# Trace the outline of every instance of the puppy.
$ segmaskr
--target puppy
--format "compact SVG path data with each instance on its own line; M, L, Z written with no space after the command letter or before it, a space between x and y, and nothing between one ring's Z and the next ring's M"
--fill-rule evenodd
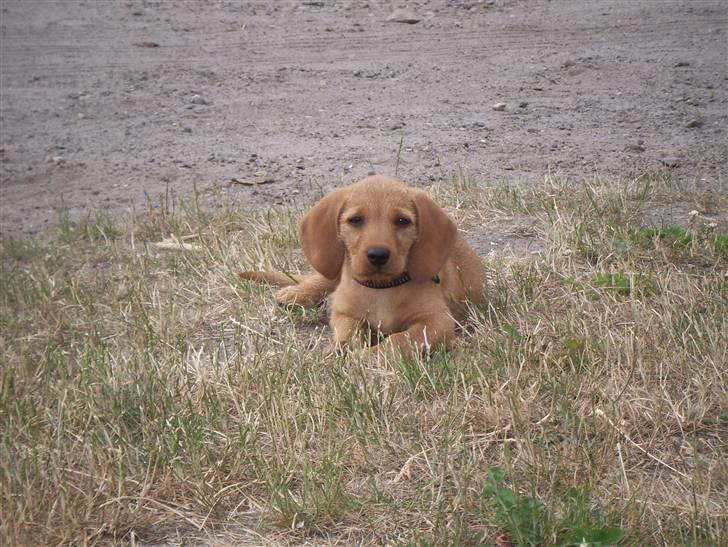
M480 259L459 234L454 223L425 192L385 176L370 176L353 185L331 191L302 218L299 232L302 249L316 273L297 278L274 272L243 272L240 277L286 286L275 294L281 304L312 305L330 296L330 324L334 332L334 343L330 350L341 348L354 340L358 334L369 331L385 337L397 348L407 354L432 348L451 347L455 336L455 318L462 315L467 300L477 303L484 298L484 271Z

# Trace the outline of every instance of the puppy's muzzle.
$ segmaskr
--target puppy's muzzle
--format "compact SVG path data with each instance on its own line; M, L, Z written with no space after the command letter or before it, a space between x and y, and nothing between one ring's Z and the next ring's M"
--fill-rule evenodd
M369 261L373 266L380 267L384 266L388 262L390 255L390 250L384 247L371 247L366 250L367 257Z

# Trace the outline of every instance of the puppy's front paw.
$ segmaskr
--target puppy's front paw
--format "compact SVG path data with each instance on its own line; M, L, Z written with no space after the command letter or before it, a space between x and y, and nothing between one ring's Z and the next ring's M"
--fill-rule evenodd
M324 350L324 357L328 359L337 356L343 355L344 351L344 346L339 343L333 342L328 344Z

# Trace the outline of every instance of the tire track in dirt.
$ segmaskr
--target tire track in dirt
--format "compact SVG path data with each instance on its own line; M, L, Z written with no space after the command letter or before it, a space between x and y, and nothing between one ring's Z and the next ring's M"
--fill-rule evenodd
M245 63L263 65L311 63L311 53L324 56L314 62L331 62L350 61L356 53L356 62L382 61L382 51L371 48L373 43L391 38L391 34L378 33L351 38L322 37L318 39L311 38L262 41L253 40L211 44L204 47L204 55L196 54L186 57L188 62L199 62L220 55L244 51L257 56L246 58ZM544 34L535 28L470 32L441 32L433 36L417 33L398 35L396 43L388 48L386 60L391 60L393 55L401 57L426 56L431 59L452 59L453 54L467 50L475 57L495 50L522 51L536 51L553 44L553 38L534 38L534 34ZM566 28L549 30L559 35L558 46L566 48L584 45L595 33L610 32L623 32L636 42L652 42L659 38L669 41L665 34L676 30L694 37L710 35L705 25L714 21L707 19L689 24L677 20L647 28L634 24L612 27L606 25L580 29L576 31ZM60 59L58 63L41 64L35 63L1 63L0 68L5 76L22 75L30 68L50 76L69 76L126 67L127 63L95 64L71 70L53 72L64 60ZM136 63L179 63L179 56L201 48L197 43L181 44L161 44L153 49L155 53L145 58L135 58ZM40 49L59 57L82 54L91 46L74 46L62 42L44 44ZM31 43L23 44L13 40L13 45L3 44L4 58L23 57ZM649 44L641 50L656 52L673 52L682 50L685 46L662 44ZM133 45L122 48L94 48L96 54L102 53L120 56L134 52Z

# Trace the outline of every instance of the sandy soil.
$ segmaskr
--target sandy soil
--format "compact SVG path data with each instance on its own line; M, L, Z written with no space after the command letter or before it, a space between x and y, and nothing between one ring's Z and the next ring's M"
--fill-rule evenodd
M52 207L64 204L75 219L100 206L116 214L145 208L145 194L154 197L166 191L188 196L195 186L204 195L228 192L253 208L312 199L323 189L355 180L371 172L392 174L421 185L461 167L473 174L520 183L540 182L549 171L577 178L595 174L618 175L669 168L679 178L718 186L728 173L728 4L723 0L482 0L406 2L418 23L387 22L396 5L389 1L194 1L0 0L0 228L6 236L39 232L53 220ZM255 187L230 182L270 181Z

